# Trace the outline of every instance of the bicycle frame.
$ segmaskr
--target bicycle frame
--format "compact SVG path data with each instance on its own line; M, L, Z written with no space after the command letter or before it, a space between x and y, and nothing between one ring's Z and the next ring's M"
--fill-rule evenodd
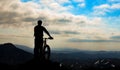
M51 39L49 38L42 38L44 39L43 42L43 53L44 59L49 60L51 51L50 48L49 44L48 46L47 43L47 39Z
M44 46L49 45L47 43L47 39L53 40L50 38L43 38L43 49L44 47Z
M43 42L43 47L47 45L47 39L50 39L48 38L42 38L44 39Z

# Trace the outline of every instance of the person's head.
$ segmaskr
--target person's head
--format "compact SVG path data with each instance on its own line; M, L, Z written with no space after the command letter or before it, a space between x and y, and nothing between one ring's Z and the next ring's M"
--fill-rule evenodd
M40 20L38 20L38 25L42 25L42 21Z

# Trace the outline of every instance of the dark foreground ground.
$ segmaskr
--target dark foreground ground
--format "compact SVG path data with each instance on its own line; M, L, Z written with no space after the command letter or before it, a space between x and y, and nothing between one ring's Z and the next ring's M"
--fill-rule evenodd
M81 64L81 68L76 68L78 67L74 68L73 68L69 66L64 66L57 62L45 61L41 61L33 59L34 60L31 60L23 64L11 65L0 63L0 70L120 70L120 67L114 67L114 64L112 68L110 65L104 65L106 64L98 65L99 66L95 65L83 66L85 65L82 66Z
M47 61L42 61L34 59L31 60L25 63L21 64L11 65L0 63L0 69L7 70L72 70L64 66L59 66L61 65L57 62Z

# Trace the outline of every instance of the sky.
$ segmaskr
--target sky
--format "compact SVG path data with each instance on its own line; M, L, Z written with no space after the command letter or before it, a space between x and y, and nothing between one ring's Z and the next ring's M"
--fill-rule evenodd
M33 30L36 25L38 20L42 20L43 22L43 26L47 27L46 28L54 38L54 40L49 40L48 42L52 49L53 48L73 48L83 50L97 50L116 51L120 51L120 0L0 0L0 10L1 8L0 15L0 44L4 43L9 42L16 44L25 45L29 47L34 48L34 38L33 34L34 34ZM47 37L47 35L44 36Z

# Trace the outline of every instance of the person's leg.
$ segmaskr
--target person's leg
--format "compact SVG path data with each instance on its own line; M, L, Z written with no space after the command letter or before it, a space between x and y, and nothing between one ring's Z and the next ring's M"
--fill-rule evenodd
M35 39L35 43L34 52L34 57L37 58L42 58L43 54L43 39Z
M40 52L39 53L41 59L43 59L44 55L43 50L43 39L41 39L39 45L40 46L39 49Z
M39 40L37 39L35 39L34 46L34 57L37 58L38 58L40 53L39 52L40 45L39 44Z

